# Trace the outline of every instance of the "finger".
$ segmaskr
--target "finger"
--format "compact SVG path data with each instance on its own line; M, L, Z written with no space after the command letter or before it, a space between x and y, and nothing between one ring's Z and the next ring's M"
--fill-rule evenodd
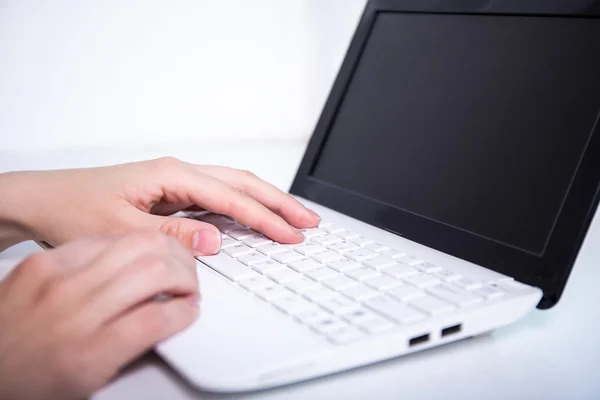
M118 240L117 236L105 235L100 235L69 242L45 253L53 258L56 263L60 265L63 272L68 273L74 269L78 269L93 262L97 258Z
M249 196L253 198L284 218L289 223L299 228L312 228L319 224L320 218L315 212L307 208L298 201L288 194L282 191L273 185L259 178L251 172L222 167L210 166L205 167L201 165L200 170L206 173L244 191Z
M210 255L216 254L220 250L221 244L221 233L214 225L189 218L169 217L150 215L138 210L134 210L134 214L127 220L132 224L136 226L157 230L175 239L180 243L195 256Z
M197 172L193 174L186 174L182 176L183 180L175 183L178 186L172 189L177 190L181 187L187 188L189 197L192 202L212 212L228 215L245 225L258 230L276 241L284 243L299 243L304 239L300 232L289 224L283 219L255 200L235 189L226 183L208 175Z
M74 286L79 287L82 292L81 297L86 293L92 293L116 275L120 270L140 257L150 255L169 255L195 271L195 261L184 247L175 240L156 230L134 232L117 240L89 264L69 278L75 282Z
M157 256L151 255L141 257L122 267L118 273L96 290L85 303L78 319L78 323L82 323L93 328L99 326L116 317L129 309L158 296L198 296L198 281L194 262L191 256L189 262L183 262L167 255Z
M98 365L97 373L103 375L100 382L105 382L115 375L121 368L151 349L160 342L189 326L198 317L198 310L197 305L185 298L177 298L164 302L149 302L141 305L123 314L97 332L91 339L87 347L98 353L94 357L102 361L102 365Z
M74 270L80 269L95 259L113 243L114 239L109 236L97 236L74 241L45 252L40 252L28 257L15 268L5 279L7 283L6 287L10 289L13 287L12 281L22 281L26 282L27 291L30 294L38 293L41 288L46 286L50 283L69 274ZM16 286L21 286L18 282Z

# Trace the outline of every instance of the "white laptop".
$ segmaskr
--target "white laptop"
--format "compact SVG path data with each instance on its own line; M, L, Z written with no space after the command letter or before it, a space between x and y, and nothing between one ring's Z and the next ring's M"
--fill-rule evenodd
M208 213L191 215L215 224L223 233L223 249L215 256L197 258L202 298L200 317L192 326L157 346L156 352L191 384L206 391L233 392L257 390L303 381L454 342L515 322L536 308L548 309L557 304L597 206L600 177L600 6L576 10L572 2L506 1L369 1L359 24L289 193L322 215L320 227L303 231L307 240L298 245L281 245L223 216Z

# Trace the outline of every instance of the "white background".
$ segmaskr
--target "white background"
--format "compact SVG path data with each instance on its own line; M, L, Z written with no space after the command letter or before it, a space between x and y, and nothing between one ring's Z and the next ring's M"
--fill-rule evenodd
M78 0L0 0L0 151L47 150L107 147L159 146L164 143L182 142L199 145L207 139L256 138L306 138L310 135L363 8L366 0L210 0L108 0L104 1Z

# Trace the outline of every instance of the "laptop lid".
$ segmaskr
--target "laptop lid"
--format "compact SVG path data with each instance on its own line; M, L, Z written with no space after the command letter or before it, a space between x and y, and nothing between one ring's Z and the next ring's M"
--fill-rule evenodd
M290 192L422 244L510 276L543 289L544 295L537 308L549 308L557 304L597 206L600 172L600 1L425 1L369 1L364 12L291 188Z

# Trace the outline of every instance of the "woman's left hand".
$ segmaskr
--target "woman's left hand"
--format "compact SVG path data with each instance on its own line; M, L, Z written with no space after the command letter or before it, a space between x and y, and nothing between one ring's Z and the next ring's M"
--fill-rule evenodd
M243 224L260 231L275 241L283 243L299 243L304 239L298 229L316 227L319 217L290 196L248 172L225 167L194 165L172 158L163 158L154 160L97 168L8 173L5 177L9 192L4 194L13 207L13 217L31 239L46 242L53 246L94 234L125 234L142 229L156 229L177 239L196 256L218 253L221 243L221 235L217 228L205 222L192 219L168 216L178 211L194 207L230 216Z

